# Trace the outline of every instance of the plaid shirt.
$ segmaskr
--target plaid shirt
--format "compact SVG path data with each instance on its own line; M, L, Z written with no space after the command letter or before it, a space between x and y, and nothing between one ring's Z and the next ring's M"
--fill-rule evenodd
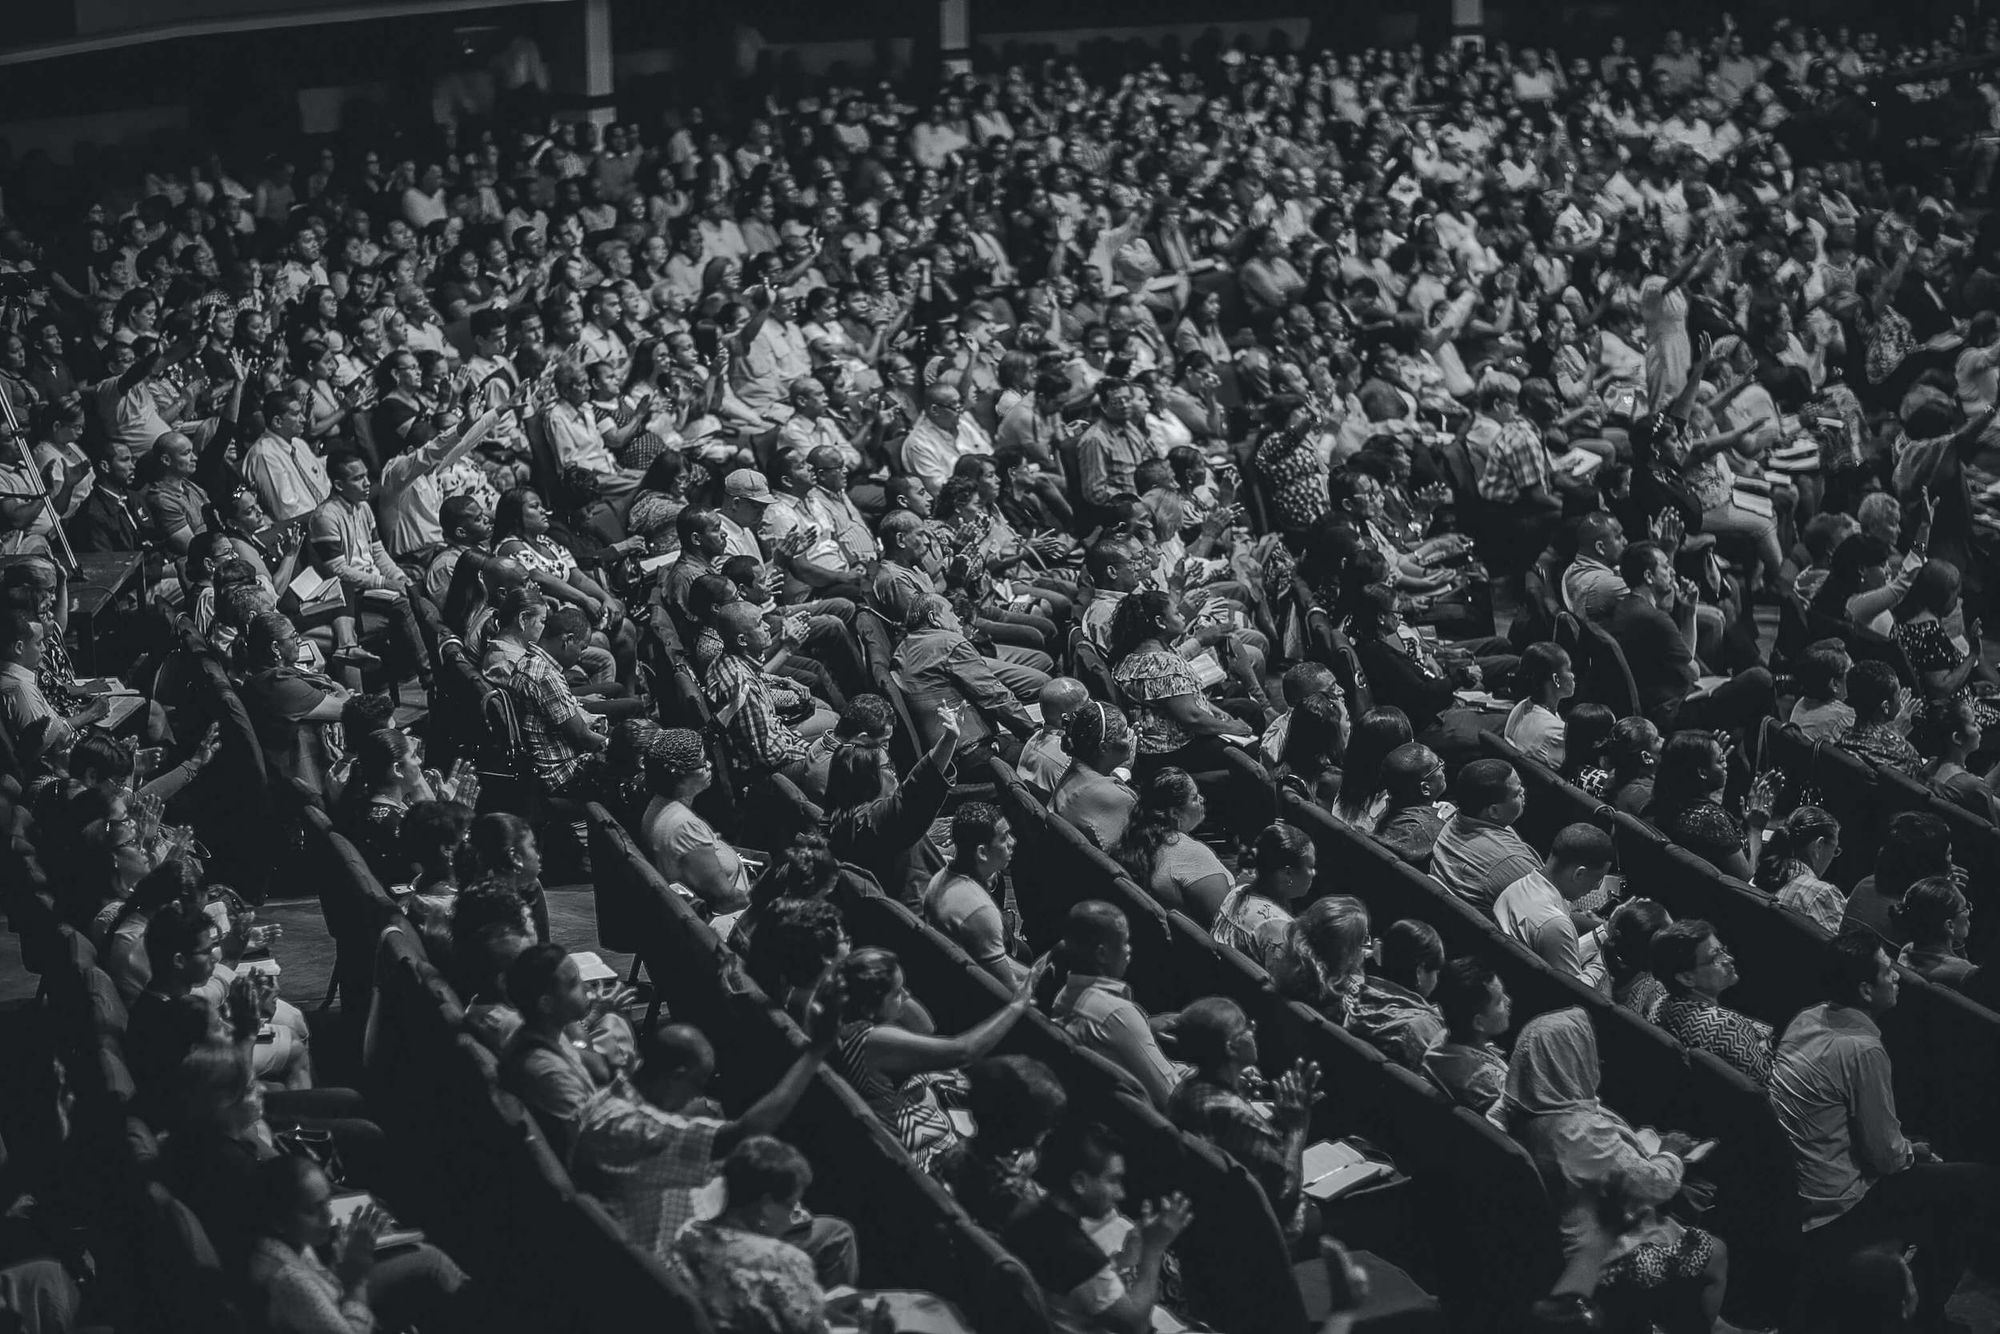
M1548 459L1539 433L1531 423L1519 417L1505 424L1483 415L1476 419L1466 437L1469 452L1477 472L1477 492L1487 501L1506 505L1520 499L1525 492L1538 489L1547 494L1552 488Z
M778 716L775 695L783 688L737 653L725 653L707 668L706 691L716 718L722 725L739 759L758 773L779 770L806 757L806 742Z
M1303 1224L1302 1163L1304 1132L1287 1133L1233 1089L1223 1087L1197 1072L1184 1079L1169 1098L1167 1117L1179 1128L1207 1141L1239 1162L1260 1183L1288 1236L1298 1236Z
M511 645L495 645L484 671L488 679L511 690L524 704L519 721L538 778L549 790L559 790L575 778L592 756L576 748L561 731L565 724L582 713L560 666L539 645L517 653Z
M634 1245L664 1261L672 1254L674 1241L689 1223L712 1213L701 1194L715 1175L712 1145L724 1122L666 1112L644 1100L622 1075L595 1095L583 1111L570 1166L577 1185L605 1206Z

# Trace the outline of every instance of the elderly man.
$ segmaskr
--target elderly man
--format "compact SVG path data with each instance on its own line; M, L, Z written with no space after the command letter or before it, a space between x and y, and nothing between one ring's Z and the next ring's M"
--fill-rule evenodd
M962 749L971 750L984 741L1009 760L1018 754L1019 744L1034 732L1034 722L1022 704L1037 699L1048 678L1046 672L980 658L947 598L933 594L921 597L911 606L905 622L906 633L894 656L895 681L909 700L925 745L934 744L937 706L971 706L964 718Z
M580 365L568 360L557 363L551 378L558 398L549 408L545 420L549 441L559 465L581 467L593 475L603 496L622 514L639 486L642 473L619 466L605 439L607 430L616 430L615 423L600 422L589 399L588 375Z
M938 382L926 390L924 411L920 420L911 428L902 445L902 461L905 471L920 481L933 496L952 475L959 459L973 455L990 455L993 451L991 438L965 408L963 397L954 385Z

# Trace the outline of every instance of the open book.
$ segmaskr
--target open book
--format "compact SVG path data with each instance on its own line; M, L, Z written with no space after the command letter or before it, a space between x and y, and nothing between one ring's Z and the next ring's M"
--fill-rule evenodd
M1316 1200L1329 1202L1394 1171L1390 1165L1369 1160L1350 1143L1321 1141L1307 1146L1302 1157L1302 1179L1304 1194Z

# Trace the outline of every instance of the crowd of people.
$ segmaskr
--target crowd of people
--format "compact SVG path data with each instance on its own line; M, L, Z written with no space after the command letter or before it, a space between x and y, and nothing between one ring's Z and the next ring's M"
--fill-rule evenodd
M1222 997L1150 1015L1132 995L1127 914L1073 885L1049 958L1028 949L1006 815L961 788L1005 760L1059 820L1297 999L1519 1141L1563 1214L1564 1273L1534 1315L1551 1328L1713 1329L1729 1293L1728 1246L1704 1227L1706 1145L1629 1123L1601 1100L1593 1026L1578 1008L1514 1020L1501 978L1417 918L1375 923L1305 830L1271 818L1270 782L1419 869L1542 961L1764 1087L1795 1156L1810 1280L1785 1328L1803 1334L1949 1328L1944 1307L1968 1262L1991 1272L2000 1168L1941 1160L1901 1126L1881 1029L1904 969L1978 999L1996 996L1942 818L1896 815L1860 885L1832 884L1840 822L1758 753L1767 718L2000 822L1988 725L2000 688L1979 629L1995 579L2000 229L1986 209L2000 142L1999 27L1958 18L1897 44L1847 29L1668 31L1651 50L1297 51L1207 40L1098 80L1057 59L908 90L827 85L735 118L674 111L660 125L504 118L367 143L336 136L241 171L216 154L117 180L41 174L6 192L0 340L0 682L10 835L116 989L136 1109L159 1139L159 1177L193 1212L253 1315L272 1331L472 1328L493 1317L455 1259L424 1243L375 1254L392 1221L373 1203L334 1225L336 1196L394 1189L365 1099L320 1081L308 1019L279 995L253 888L214 880L241 743L281 793L323 809L399 904L574 1181L733 1334L809 1334L867 1269L851 1226L800 1204L813 1175L783 1125L824 1065L1025 1266L1064 1331L1175 1328L1183 1196L1125 1205L1121 1146L1078 1116L1049 1067L1003 1049L1022 1015L1039 1008L1176 1126L1247 1168L1299 1258L1324 1258L1331 1331L1428 1301L1393 1264L1344 1252L1301 1187L1319 1071L1259 1071L1256 1025ZM578 826L588 802L609 809L808 1039L790 1072L732 1118L706 1091L728 1034L637 1024L553 931L542 863L588 878ZM1481 750L1482 730L1825 930L1824 1000L1776 1028L1726 1006L1739 967L1715 927L1619 889L1612 837L1588 823L1528 842L1521 770ZM1013 999L960 1034L941 1033L892 952L853 948L829 887L857 873L957 945ZM80 677L72 553L130 555L145 597L116 640L146 652L143 681ZM17 1247L1 1285L30 1330L71 1328L80 1289L62 1264ZM1945 134L1907 144L1866 108L1888 96L1940 108ZM212 670L249 726L240 744L196 704ZM496 774L487 695L512 727Z

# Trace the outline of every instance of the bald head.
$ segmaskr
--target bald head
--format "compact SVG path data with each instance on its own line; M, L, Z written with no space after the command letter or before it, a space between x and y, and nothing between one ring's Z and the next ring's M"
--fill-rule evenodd
M939 414L949 414L955 417L962 405L962 398L956 387L949 383L939 382L930 386L925 393L925 402L927 409Z
M809 465L816 473L837 468L844 468L845 464L840 451L831 445L822 445L811 450L807 457Z
M1443 779L1439 757L1428 747L1418 742L1409 742L1398 747L1385 758L1383 766L1384 786L1392 801L1405 804L1417 801L1434 794L1429 789L1434 785L1441 788Z
M698 1029L686 1024L669 1024L660 1028L645 1043L635 1080L651 1101L670 1110L701 1094L712 1076L716 1064L713 1046Z
M1052 732L1060 732L1069 719L1089 701L1088 690L1080 680L1067 677L1052 677L1041 689L1038 699L1044 728Z

